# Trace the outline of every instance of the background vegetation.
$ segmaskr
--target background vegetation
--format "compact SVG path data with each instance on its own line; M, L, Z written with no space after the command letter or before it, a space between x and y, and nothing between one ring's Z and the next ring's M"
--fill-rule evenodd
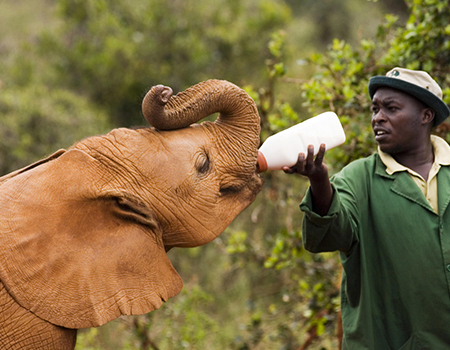
M446 102L450 103L450 8L448 0L339 0L40 0L0 0L0 176L71 144L78 139L118 127L144 124L140 109L141 100L150 86L157 84L169 85L177 92L208 78L227 79L245 88L258 104L262 126L261 141L276 132L326 110L334 110L346 128L347 143L327 153L327 163L334 172L353 160L374 152L375 146L369 124L369 100L366 86L369 78L397 66L428 70L445 89ZM337 254L310 254L302 248L299 204L307 187L306 180L278 172L264 173L265 186L255 202L237 218L219 238L205 247L172 250L169 256L185 282L183 292L149 315L121 318L99 328L80 331L77 349L328 349L338 349L339 263ZM449 124L445 123L435 132L448 139Z

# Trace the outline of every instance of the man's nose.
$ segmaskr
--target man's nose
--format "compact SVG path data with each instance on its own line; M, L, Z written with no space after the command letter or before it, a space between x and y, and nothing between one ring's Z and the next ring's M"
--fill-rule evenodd
M372 123L375 124L379 123L386 120L386 117L382 110L382 108L375 113L373 113L372 118Z

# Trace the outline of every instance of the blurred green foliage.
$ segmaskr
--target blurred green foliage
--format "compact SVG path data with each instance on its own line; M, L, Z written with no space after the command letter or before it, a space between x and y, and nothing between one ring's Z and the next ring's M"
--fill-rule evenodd
M0 136L0 174L4 174L10 171L23 167L45 155L49 155L59 148L67 148L75 142L88 136L106 132L111 128L111 124L105 111L98 109L86 99L67 90L56 89L52 90L42 85L31 85L27 87L6 89L0 95L0 117L1 121Z
M156 84L170 85L176 92L207 78L227 79L245 88L258 105L262 125L261 139L326 110L332 110L339 114L348 138L344 145L327 152L326 159L332 174L354 159L366 156L377 149L371 132L367 81L372 76L384 73L394 66L428 70L444 88L445 102L450 103L450 35L448 2L440 0L319 1L313 0L220 0L213 2L204 0L43 0L38 6L29 0L0 3L0 31L5 39L0 45L0 175L14 170L90 135L105 132L113 127L143 124L139 105L148 88ZM183 292L156 311L147 315L120 318L100 328L80 331L76 350L121 349L336 349L338 342L336 330L339 318L339 261L336 253L312 255L303 249L301 235L301 214L298 207L308 185L304 179L279 172L262 173L266 185L255 201L212 244L192 249L173 249L168 255L185 282ZM435 132L449 140L450 125L445 123ZM27 15L21 28L17 23L18 10ZM6 30L14 22L14 33ZM37 17L30 8L43 15Z
M117 1L97 0L59 0L58 7L65 24L62 33L47 33L40 38L40 50L52 63L57 72L56 79L67 87L90 96L92 100L106 108L116 124L127 126L142 122L140 110L136 108L149 87L160 83L171 86L176 93L198 82L212 77L236 81L260 75L264 68L265 42L272 31L289 21L291 10L281 0L252 0L244 1L217 0L212 7L209 0L190 0L176 1L154 0ZM255 58L252 64L247 63L250 56Z

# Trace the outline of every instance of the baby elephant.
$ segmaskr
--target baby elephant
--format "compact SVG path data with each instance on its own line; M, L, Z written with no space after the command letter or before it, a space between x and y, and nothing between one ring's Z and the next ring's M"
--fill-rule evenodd
M216 238L244 208L253 202L263 183L256 173L257 148L259 144L260 120L254 101L241 89L226 81L210 80L198 84L174 96L170 88L160 85L152 87L143 100L143 116L153 127L134 129L118 128L105 135L90 137L31 165L0 178L0 344L7 349L74 349L77 329L100 326L122 315L136 315L150 312L181 291L183 283L165 253L173 247L193 247L205 244ZM195 123L216 112L220 114L215 122Z

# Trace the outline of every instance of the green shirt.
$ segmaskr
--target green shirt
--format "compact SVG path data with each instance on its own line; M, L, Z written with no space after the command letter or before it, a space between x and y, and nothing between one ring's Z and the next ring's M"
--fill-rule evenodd
M347 166L331 180L335 192L329 212L323 218L312 211L310 190L299 207L304 211L303 234L305 248L312 252L341 251L341 261L344 269L341 290L341 303L344 334L343 349L366 350L406 350L417 349L446 350L450 348L450 167L442 166L437 175L439 213L435 213L421 191L407 172L388 173L378 154L355 161Z

